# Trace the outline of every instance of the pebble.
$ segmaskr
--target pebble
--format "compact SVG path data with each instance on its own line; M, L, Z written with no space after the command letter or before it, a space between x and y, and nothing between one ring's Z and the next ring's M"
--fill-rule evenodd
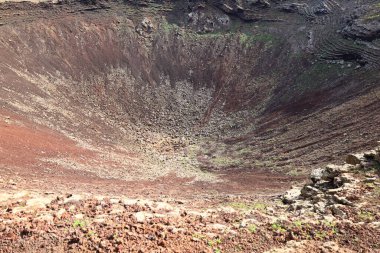
M62 208L59 210L58 210L56 214L57 218L61 219L60 218L64 215L62 214L66 213L66 210Z

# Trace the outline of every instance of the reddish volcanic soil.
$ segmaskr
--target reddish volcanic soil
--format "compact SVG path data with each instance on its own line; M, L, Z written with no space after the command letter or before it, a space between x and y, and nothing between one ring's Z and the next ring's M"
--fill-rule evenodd
M94 154L84 149L78 147L75 142L62 135L47 128L28 121L24 117L18 116L7 111L0 111L0 145L1 149L0 156L0 163L4 166L12 166L24 168L30 168L42 165L40 159L46 157L54 157L62 155L73 157L79 157L84 156L90 159Z
M297 179L285 175L263 172L252 173L248 171L226 171L220 176L227 182L219 183L205 183L185 184L193 181L190 179L181 179L172 174L153 181L124 181L112 179L101 179L90 173L66 169L43 159L64 156L78 161L99 159L97 152L80 147L73 141L59 133L29 121L8 111L2 111L0 125L0 165L3 171L2 178L6 183L1 188L6 189L11 186L12 190L23 189L39 189L45 191L63 191L69 189L74 192L86 192L104 194L129 194L134 196L145 195L153 197L163 195L193 198L198 198L198 194L237 194L242 195L249 194L269 195L281 192L288 187L289 183Z

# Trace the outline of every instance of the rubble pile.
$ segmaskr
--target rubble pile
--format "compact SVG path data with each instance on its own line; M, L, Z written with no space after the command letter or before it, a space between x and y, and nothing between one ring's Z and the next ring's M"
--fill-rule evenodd
M289 204L289 211L297 211L301 213L308 212L313 212L324 215L330 213L343 219L346 215L343 209L346 207L357 207L356 204L361 197L360 192L360 187L362 183L368 183L378 184L376 175L372 173L366 173L380 168L380 147L364 153L356 154L351 154L347 156L345 164L341 165L328 165L324 168L319 168L312 171L310 177L312 183L304 185L303 187L296 187L283 194L282 199L285 204Z

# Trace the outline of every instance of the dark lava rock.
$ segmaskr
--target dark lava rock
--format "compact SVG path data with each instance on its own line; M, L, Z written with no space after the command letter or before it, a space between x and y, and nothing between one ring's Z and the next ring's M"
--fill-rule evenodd
M380 15L377 20L375 19L372 20L360 19L355 20L350 24L345 27L342 32L345 36L352 38L358 38L364 40L371 41L380 38Z

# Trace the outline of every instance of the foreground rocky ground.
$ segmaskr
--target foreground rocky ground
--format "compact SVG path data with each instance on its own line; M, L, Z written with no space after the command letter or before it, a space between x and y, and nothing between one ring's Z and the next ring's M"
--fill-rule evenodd
M295 187L283 195L271 198L241 198L231 195L216 199L202 197L195 201L167 198L150 200L144 199L132 199L125 196L104 196L67 194L58 196L52 192L17 191L0 194L0 252L236 252L325 252L380 252L380 182L379 178L380 160L380 147L364 154L349 155L344 165L329 165L324 169L315 169L311 175L312 183L299 188Z

